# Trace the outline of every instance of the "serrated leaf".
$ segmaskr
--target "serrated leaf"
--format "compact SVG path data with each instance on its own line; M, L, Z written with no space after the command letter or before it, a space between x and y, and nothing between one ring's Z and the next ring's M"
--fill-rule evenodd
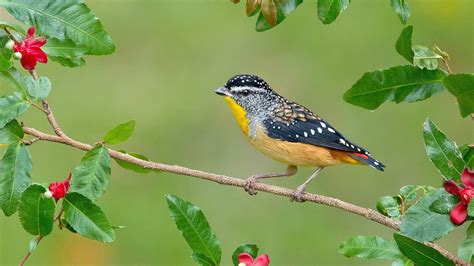
M414 239L421 242L428 241L433 241L440 238L450 232L454 227L448 214L442 214L434 212L429 207L437 200L447 195L447 194L442 187L436 191L427 193L416 203L408 209L402 219L402 222L400 228L401 233Z
M215 262L208 256L204 254L200 253L193 253L191 256L193 260L203 266L216 266Z
M276 6L277 16L276 25L280 24L283 20L293 12L297 7L299 5L304 1L302 0L287 0L283 1L273 1ZM275 26L273 26L269 23L267 21L263 15L262 13L263 11L263 1L262 4L262 10L257 20L256 27L256 31L260 32L265 31Z
M246 253L250 254L253 258L256 258L258 253L258 249L257 245L253 244L243 244L235 249L232 256L233 265L236 266L239 264L238 257L241 253Z
M23 228L29 233L33 235L37 235L46 236L50 234L53 228L55 205L53 198L44 198L44 193L47 191L46 188L38 184L32 184L21 195L18 213Z
M391 218L397 219L399 218L401 214L400 209L400 205L396 198L394 197L388 196L384 196L378 199L376 207L379 212Z
M474 113L474 74L453 74L446 77L443 81L444 84L450 93L456 97L459 105L460 112L462 117L466 117L470 114Z
M41 101L45 99L49 94L51 90L51 84L50 80L46 77L40 77L36 80L31 76L27 76L23 77L22 81L27 89L28 95L35 101Z
M111 172L110 163L111 163L109 154L107 148L102 145L98 145L86 153L86 154L82 159L80 163L74 170L71 180L70 192L78 192L83 195L94 201L104 193L108 184Z
M30 156L25 146L18 142L8 146L0 163L0 204L6 216L10 216L16 212L18 207L20 198L22 193L31 183L31 176L32 164Z
M474 223L471 223L468 228L466 232L466 237L461 243L458 249L458 256L462 259L468 262L474 263Z
M152 172L154 170L150 169L144 168L135 164L129 162L114 158L114 159L118 165L125 169L133 171L137 173L145 174L148 173ZM149 160L146 156L136 153L129 153L125 151L121 150L118 151L120 152L129 155L142 160L149 161Z
M458 147L454 141L450 139L428 118L424 123L423 128L423 134L427 155L429 158L437 168L441 175L449 179L459 181L464 167L464 163L461 152L459 151Z
M357 106L372 110L376 109L385 102L390 101L397 103L406 102L414 102L424 100L443 91L444 87L442 83L445 73L440 70L428 70L409 65L398 66L383 70L379 70L365 73L344 95L344 100L347 102Z
M474 170L474 147L470 147L469 145L465 144L460 147L460 150L462 154L466 167L470 168L470 169Z
M44 51L48 54L48 57L52 60L57 62L64 66L73 67L81 66L85 64L85 60L82 58L88 50L83 46L79 45L75 43L71 40L67 39L61 41L61 40L54 38L53 39L49 39L47 43L42 47Z
M434 70L438 68L438 60L443 58L442 57L430 49L426 47L418 45L414 45L412 48L414 53L413 62L414 65L420 68L425 68L430 70Z
M350 0L318 0L317 5L318 12L318 16L319 20L325 24L329 24L333 22L339 15L341 13L349 6L350 2Z
M170 195L166 196L167 203L171 213L171 216L177 227L181 232L186 241L193 251L193 253L201 253L210 258L215 265L219 265L221 260L221 250L219 241L218 241L202 211L196 206L176 196Z
M380 237L376 236L357 236L349 239L343 242L339 248L339 253L340 253L347 257L356 257L368 259L398 259L403 260L403 255L398 248L396 244L392 241L388 241Z
M115 233L108 219L101 209L85 196L78 193L73 192L67 194L63 200L64 217L68 224L78 233L87 238L88 238L107 243L115 240Z
M440 253L436 250L401 234L394 233L394 238L399 248L403 254L413 261L417 265L430 266L434 265L439 266L447 266L454 265L454 263L446 258Z
M22 97L22 96L18 94L8 96L0 97L0 128L5 126L9 122L13 120L21 115L29 109L31 105L26 101Z
M11 15L20 21L28 25L37 27L38 33L43 34L50 38L56 38L62 40L69 39L80 45L83 45L87 50L87 54L96 55L110 54L116 49L111 38L105 31L100 21L82 1L78 0L63 0L59 1L53 0L2 0L0 3Z
M126 141L132 134L134 130L135 126L135 121L133 120L119 125L114 128L110 131L104 136L103 141L109 144L117 144Z
M436 200L431 204L430 209L434 212L441 214L449 214L450 212L453 208L459 201L459 197L452 195L444 195L446 196L440 198Z
M21 126L20 125L17 121L18 120L13 120L8 123L4 127L0 129L0 145L7 145L18 142L24 137L24 133Z
M406 24L410 15L410 10L408 4L406 0L391 0L390 2L392 7L397 14L400 20L403 24Z
M414 51L413 53L412 46L412 42L413 26L406 26L402 31L398 39L397 40L395 47L397 52L405 58L408 62L413 63Z
M86 63L84 58L82 57L72 58L68 58L51 56L49 58L53 61L55 61L59 63L63 66L70 67L75 67L84 66L85 64Z

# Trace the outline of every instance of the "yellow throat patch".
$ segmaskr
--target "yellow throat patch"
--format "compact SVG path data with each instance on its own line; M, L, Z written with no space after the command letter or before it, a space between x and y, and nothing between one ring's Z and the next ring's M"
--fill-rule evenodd
M248 134L248 118L246 117L246 113L244 109L239 105L230 97L229 96L225 96L224 98L227 103L232 111L235 118L243 133L246 135Z

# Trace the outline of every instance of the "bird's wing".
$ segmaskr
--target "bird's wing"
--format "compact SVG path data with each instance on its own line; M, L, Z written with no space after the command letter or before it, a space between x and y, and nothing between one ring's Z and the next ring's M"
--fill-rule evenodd
M268 133L269 137L276 139L292 142L299 142L338 150L363 154L370 156L370 153L361 147L354 144L348 140L328 123L320 118L315 118L300 120L302 119L295 119L286 121L279 119L270 118L263 121Z

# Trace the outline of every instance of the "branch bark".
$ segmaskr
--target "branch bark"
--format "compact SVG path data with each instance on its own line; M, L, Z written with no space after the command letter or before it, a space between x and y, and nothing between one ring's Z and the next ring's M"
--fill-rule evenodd
M110 156L113 158L125 161L147 169L159 170L165 172L194 177L214 182L219 184L244 188L245 181L243 179L197 170L176 165L169 165L156 162L142 160L132 156L112 149L108 149ZM400 231L400 222L389 218L372 209L359 206L346 202L336 198L310 193L305 193L302 197L305 201L312 202L337 208L363 217L392 229L396 231ZM73 139L68 136L61 130L51 109L47 101L43 101L43 107L47 112L47 119L56 135L47 134L34 128L23 126L23 131L27 134L32 136L40 140L64 144L79 149L86 151L91 150L93 146ZM291 198L293 190L287 188L261 183L257 183L255 187L256 190L282 196ZM471 265L464 261L437 244L430 242L423 243L435 249L448 259L458 265Z

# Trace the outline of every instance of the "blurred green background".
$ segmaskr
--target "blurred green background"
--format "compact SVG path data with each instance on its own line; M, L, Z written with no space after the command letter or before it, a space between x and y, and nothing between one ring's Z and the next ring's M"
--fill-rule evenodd
M445 92L427 101L413 104L387 104L372 112L344 103L341 96L365 72L407 63L395 52L394 44L403 26L387 1L375 0L353 1L347 10L332 24L325 26L316 17L316 1L306 1L277 28L258 34L254 29L256 17L246 19L244 2L234 6L228 1L181 0L157 1L85 1L101 20L118 47L115 54L104 57L88 57L86 67L69 69L52 62L38 67L39 75L47 75L54 84L49 100L63 129L72 137L93 144L115 125L134 119L138 123L133 138L117 148L143 153L153 160L244 178L250 175L284 170L285 166L263 156L246 143L223 99L213 94L213 89L223 84L230 76L240 73L252 73L262 76L280 93L308 107L329 121L349 138L370 150L376 157L388 166L382 174L368 167L344 166L326 169L308 191L336 197L362 206L373 207L380 196L396 194L400 187L407 184L441 185L441 177L426 157L422 137L422 123L428 116L459 144L474 141L473 121L461 118L454 97ZM42 242L29 261L30 265L49 264L116 264L191 265L190 250L170 218L164 195L170 193L191 201L202 208L222 244L224 264L230 264L233 249L243 243L257 243L263 252L269 254L273 265L390 265L385 261L348 259L337 253L340 243L353 235L380 235L390 239L393 231L359 217L336 209L309 203L302 204L290 203L288 199L263 193L251 198L242 189L219 185L194 178L164 173L143 175L123 170L114 164L110 187L99 202L114 225L127 225L125 229L117 230L117 240L111 244L98 243L57 229ZM451 66L454 72L474 72L474 2L467 0L411 0L409 24L414 25L414 43L429 46L435 43L452 56ZM40 141L30 148L34 163L33 180L46 183L64 178L73 170L84 153L69 147ZM33 238L23 230L16 216L6 218L2 215L0 219L0 264L17 264L28 248L28 241ZM264 181L293 189L308 176L312 169L301 169L296 177ZM48 125L40 112L33 110L20 119L27 125L49 131ZM461 227L440 242L454 252L464 235L465 227ZM10 90L1 82L2 94ZM2 11L1 18L8 16Z

